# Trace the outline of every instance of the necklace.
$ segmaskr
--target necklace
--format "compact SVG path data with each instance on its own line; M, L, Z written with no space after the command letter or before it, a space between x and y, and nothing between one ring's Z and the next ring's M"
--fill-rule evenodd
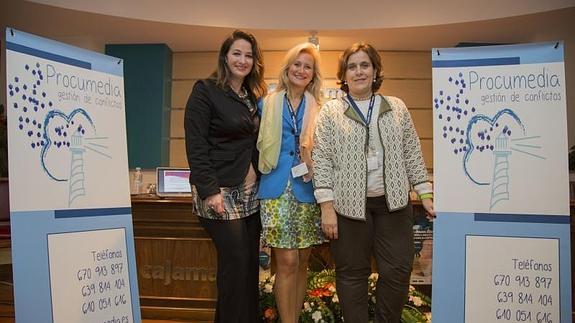
M242 86L240 90L237 94L240 99L245 103L251 115L252 114L255 112L255 107L254 105L249 98L247 90Z
M237 94L240 99L244 99L247 98L248 94L246 89L242 86L240 90Z
M351 97L354 101L364 101L368 100L372 97L373 93L370 92L368 95L362 97L358 97L354 96L349 93L347 95Z

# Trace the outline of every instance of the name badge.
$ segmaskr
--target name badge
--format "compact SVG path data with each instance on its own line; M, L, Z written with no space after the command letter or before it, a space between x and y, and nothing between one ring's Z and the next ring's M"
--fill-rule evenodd
M291 168L291 172L294 179L295 178L308 174L308 169L307 165L303 162L299 164L298 165Z
M378 169L378 160L377 155L373 155L375 156L369 156L367 159L367 163L368 171L372 171Z

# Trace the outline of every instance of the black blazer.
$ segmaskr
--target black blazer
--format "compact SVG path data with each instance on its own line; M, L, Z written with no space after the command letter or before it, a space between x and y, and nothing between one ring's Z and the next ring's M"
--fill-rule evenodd
M228 87L223 89L215 84L215 80L208 79L196 81L186 106L184 122L187 159L191 170L190 183L195 186L201 199L220 192L220 187L232 186L241 184L248 172L250 163L254 164L254 169L257 170L257 160L256 143L259 126L259 118L256 108L253 115L245 103ZM252 103L256 106L255 98L251 96Z

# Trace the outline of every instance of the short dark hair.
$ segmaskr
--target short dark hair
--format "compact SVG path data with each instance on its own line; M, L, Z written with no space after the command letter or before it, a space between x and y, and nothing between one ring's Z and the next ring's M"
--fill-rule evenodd
M350 56L360 51L365 52L369 57L374 68L375 81L372 85L372 91L377 92L381 86L382 82L383 82L382 65L381 57L375 48L369 44L361 42L360 43L356 43L347 48L342 54L339 59L337 75L338 80L337 84L339 84L342 91L348 93L349 88L345 81L345 76L348 64L348 60Z
M232 45L237 40L242 39L250 43L252 48L253 62L253 68L244 80L244 86L258 99L266 95L267 91L267 87L264 81L264 73L263 56L254 36L250 33L239 30L236 30L225 39L221 46L218 57L218 63L216 71L212 73L211 78L215 79L217 85L221 87L228 85L229 77L229 72L226 61L226 56Z

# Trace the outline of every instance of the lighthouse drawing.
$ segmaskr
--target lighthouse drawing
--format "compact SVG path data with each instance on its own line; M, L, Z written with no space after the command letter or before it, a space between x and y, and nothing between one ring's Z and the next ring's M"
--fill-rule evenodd
M509 144L510 137L503 131L496 139L495 144L495 148L493 152L494 159L493 166L493 173L491 189L490 211L498 202L502 201L509 200L509 165L510 167L509 159L509 155L511 155Z
M68 206L71 206L74 200L77 198L85 195L84 178L84 162L83 155L85 150L82 146L82 137L80 132L76 131L71 138L71 144L70 148L71 158L69 186L69 193Z
M478 104L469 93L470 89L462 71L457 74L447 76L446 88L438 90L433 101L434 107L434 117L439 136L447 145L447 153L456 158L466 179L474 186L489 188L485 191L485 198L479 200L488 202L484 207L490 211L504 210L506 204L513 199L517 181L512 181L511 174L511 161L515 159L517 164L521 163L524 158L546 159L543 142L543 138L527 126L513 106L503 104L487 109L482 104ZM490 166L485 167L490 162Z

